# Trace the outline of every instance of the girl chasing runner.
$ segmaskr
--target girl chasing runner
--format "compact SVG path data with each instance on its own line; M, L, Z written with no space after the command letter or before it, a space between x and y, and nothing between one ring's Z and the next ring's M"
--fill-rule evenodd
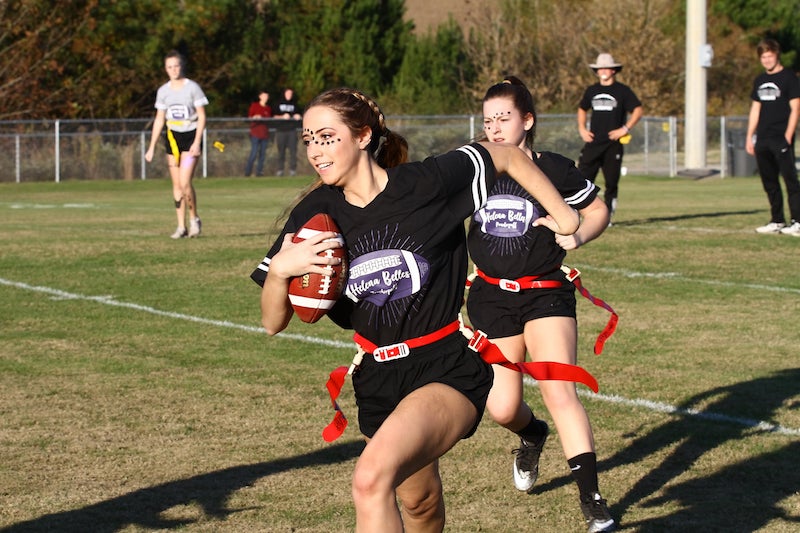
M608 225L609 213L605 203L598 198L596 186L584 178L571 160L553 152L533 152L536 116L531 93L518 78L510 77L489 88L483 100L484 130L489 141L516 144L546 174L566 203L578 211L582 219L578 232L566 234L550 226L530 224L532 220L550 214L549 208L517 184L513 171L499 176L490 187L487 200L471 220L468 239L470 255L476 267L476 276L470 287L467 303L468 315L473 326L487 334L510 361L523 362L528 351L533 362L552 361L575 365L577 358L577 333L575 287L561 267L566 252L598 237ZM580 492L580 503L590 532L611 531L616 527L599 492L593 435L589 419L578 397L575 383L561 380L546 380L539 383L544 402L556 425L564 453ZM487 400L487 409L494 420L519 436L520 443L513 466L514 483L519 490L530 493L538 475L538 461L549 431L547 423L535 417L531 409L523 400L522 373L496 366L494 384Z

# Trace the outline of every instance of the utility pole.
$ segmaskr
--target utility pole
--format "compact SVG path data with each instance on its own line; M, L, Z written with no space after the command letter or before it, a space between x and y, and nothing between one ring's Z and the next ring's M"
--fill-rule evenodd
M706 0L687 0L686 11L686 49L685 72L686 79L685 90L685 115L684 150L686 171L678 173L702 177L715 173L706 169L707 161L706 121L707 113L707 85L706 68L710 67L713 56L713 51L710 45L706 43L706 31L707 19Z

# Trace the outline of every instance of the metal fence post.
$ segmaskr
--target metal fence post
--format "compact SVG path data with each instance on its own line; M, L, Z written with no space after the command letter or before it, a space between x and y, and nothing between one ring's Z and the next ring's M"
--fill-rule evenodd
M644 145L643 149L644 153L645 170L649 175L649 127L650 121L646 120L643 120L644 134Z
M146 180L146 161L145 157L146 153L145 144L146 140L144 130L140 134L140 159L141 171L140 169L141 180Z
M727 158L727 154L728 150L726 136L726 120L725 116L720 116L720 172L721 178L725 178L727 175L727 167L728 163Z
M673 116L669 116L669 168L670 166L669 177L675 177L677 174L677 118Z
M207 177L207 164L208 142L208 128L205 128L203 132L203 139L202 144L204 148L202 151L202 163L203 161L202 169L203 167L202 173L202 177L205 178Z
M56 120L55 123L55 181L56 183L60 182L60 130L60 120Z
M21 171L20 148L20 137L18 133L15 137L15 169L16 183L20 183L21 177Z

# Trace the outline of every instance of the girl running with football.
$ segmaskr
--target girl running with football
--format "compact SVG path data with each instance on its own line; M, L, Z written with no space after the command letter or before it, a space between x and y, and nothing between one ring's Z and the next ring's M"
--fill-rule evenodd
M153 124L149 147L145 155L146 162L152 162L156 145L166 125L164 141L168 166L172 183L172 193L175 204L178 226L170 238L197 237L201 232L201 221L198 215L196 194L192 181L194 172L202 152L202 140L206 122L205 106L209 103L207 98L198 84L184 76L185 60L179 52L172 50L165 56L165 69L170 80L158 89L155 102L156 114ZM187 209L189 213L189 227L187 231L186 218Z
M458 313L462 303L467 264L464 220L483 205L500 172L509 172L551 215L534 221L563 236L576 231L579 219L529 157L513 145L474 143L421 162L407 163L407 141L387 128L383 114L375 101L358 90L342 88L323 92L310 103L303 118L302 140L319 180L292 208L282 232L251 277L263 287L261 295L262 323L271 336L286 328L293 313L287 294L290 278L310 272L322 274L340 259L320 257L320 252L340 246L331 231L294 243L291 235L316 213L329 213L342 232L351 270L345 294L327 315L342 327L355 329L357 340L366 353L352 375L358 410L359 427L368 441L356 464L352 482L357 532L442 531L446 517L437 460L460 440L472 436L481 418L493 377L492 368L469 345L459 329Z
M519 79L511 77L489 88L483 100L484 131L491 143L511 143L520 147L548 177L568 205L577 210L582 219L579 230L570 236L551 226L529 223L534 219L548 215L550 211L515 182L514 170L500 176L492 183L486 202L471 220L468 237L469 253L478 270L469 290L467 309L472 325L487 334L510 361L524 362L527 350L532 361L555 361L575 365L577 358L577 333L575 287L560 268L566 253L598 237L608 225L609 213L594 184L584 178L573 161L553 152L534 152L533 147L536 124L536 114L531 93ZM599 492L595 449L590 421L578 397L575 382L548 380L538 382L542 397L558 431L564 453L580 492L580 503L591 532L614 530L614 523ZM487 410L495 421L518 435L520 443L513 466L514 483L518 489L530 493L537 478L539 457L548 434L548 425L535 417L531 409L523 400L523 381L520 373L495 365L495 379L487 401Z

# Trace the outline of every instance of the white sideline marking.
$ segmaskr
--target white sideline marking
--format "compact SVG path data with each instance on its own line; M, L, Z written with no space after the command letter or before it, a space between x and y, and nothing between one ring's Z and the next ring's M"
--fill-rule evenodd
M680 274L672 272L652 273L645 273L616 268L594 267L581 265L581 270L594 270L607 273L616 274L624 277L633 278L643 277L647 278L666 279L692 283L728 287L743 288L764 291L794 294L800 294L800 289L793 288L749 283L740 283L709 279L699 279L686 277Z
M62 300L69 299L91 301L107 305L141 311L161 316L221 327L237 329L252 333L264 333L263 327L248 326L227 321L213 320L185 314L161 310L148 306L114 300L113 296L90 296L66 292L58 289L28 284L0 278L0 284L26 290L47 294L54 298ZM628 399L621 396L589 393L579 389L578 393L586 398L636 407L642 407L653 411L695 417L713 421L721 421L758 429L762 431L790 435L800 435L800 429L788 428L762 421L691 409L684 409L662 403L641 399ZM282 333L276 335L283 338L343 349L354 349L353 343L329 340L311 336ZM537 386L536 380L525 376L524 383L529 386Z
M65 300L69 299L91 301L117 307L126 308L149 313L160 316L179 319L197 323L242 330L253 333L265 333L262 327L249 326L226 321L215 320L179 313L161 310L147 306L114 300L113 296L106 295L102 296L92 296L70 293L57 289L47 287L30 285L25 283L17 282L0 278L0 284L51 295L55 299ZM354 349L354 344L296 334L280 333L277 336L289 339L340 348Z
M688 409L680 408L664 403L641 399L630 399L615 395L589 392L578 388L578 394L587 398L634 407L643 407L652 411L694 417L714 421L731 423L757 429L762 431L796 436L800 435L800 429L789 428L763 421L737 417L711 412L702 411L695 409ZM526 375L523 381L526 386L537 387L537 381Z
M11 209L52 209L61 207L67 209L93 209L98 206L92 203L75 203L53 204L41 204L19 203L12 203L7 206Z

